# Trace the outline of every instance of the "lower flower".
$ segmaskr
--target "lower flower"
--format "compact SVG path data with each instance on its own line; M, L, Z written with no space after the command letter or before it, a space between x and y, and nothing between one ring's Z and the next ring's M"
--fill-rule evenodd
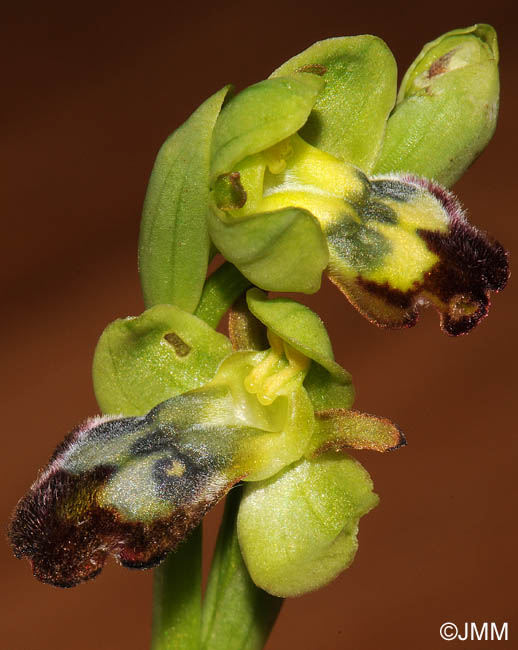
M326 584L351 562L355 552L358 519L378 503L369 476L362 466L344 453L351 448L389 450L405 444L401 432L388 421L351 411L350 375L335 363L325 329L314 312L287 299L268 300L259 290L249 291L249 307L268 328L269 349L262 351L241 351L228 354L210 380L200 387L175 395L152 408L145 416L93 418L70 434L56 451L46 469L17 506L9 532L16 556L29 558L36 578L61 587L71 587L98 574L110 554L125 567L139 568L155 567L201 520L204 514L241 479L247 483L237 525L242 553L254 582L272 594L287 596L298 595ZM157 346L147 327L144 335L152 351ZM149 315L142 316L142 323L149 323ZM162 320L155 326L162 332Z

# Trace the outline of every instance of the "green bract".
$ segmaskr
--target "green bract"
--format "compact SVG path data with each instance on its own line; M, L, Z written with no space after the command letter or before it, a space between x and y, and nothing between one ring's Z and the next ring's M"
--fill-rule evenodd
M202 291L207 269L210 242L207 229L206 217L209 191L209 171L212 131L224 99L229 89L228 85L203 103L186 122L168 138L160 150L151 176L143 210L139 247L139 268L143 294L147 306L164 303L172 303L189 312L194 312Z

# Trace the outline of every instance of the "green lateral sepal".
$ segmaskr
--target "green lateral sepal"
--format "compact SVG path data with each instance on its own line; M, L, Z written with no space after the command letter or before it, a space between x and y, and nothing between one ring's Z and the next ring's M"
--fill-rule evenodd
M330 453L313 460L301 460L270 479L246 485L238 514L237 529L242 554L253 581L267 592L280 597L299 596L326 585L351 564L357 549L357 533L359 518L378 504L378 497L372 491L372 481L364 468L352 458Z
M328 254L327 245L318 222L308 210L296 208L290 208L238 218L233 218L226 213L211 205L208 222L211 239L224 257L234 264L244 276L254 284L266 290L277 291L294 291L306 293L315 293L320 287L322 273L328 262Z

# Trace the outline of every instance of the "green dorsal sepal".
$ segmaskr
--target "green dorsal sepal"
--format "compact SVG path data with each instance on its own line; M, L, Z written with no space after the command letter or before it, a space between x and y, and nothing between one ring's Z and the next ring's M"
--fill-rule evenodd
M271 76L275 78L286 73L317 73L325 82L325 87L319 95L307 122L301 131L302 137L316 147L359 167L367 173L371 171L378 157L384 135L386 122L396 98L397 71L395 59L386 44L379 38L369 35L332 38L317 42L282 65Z

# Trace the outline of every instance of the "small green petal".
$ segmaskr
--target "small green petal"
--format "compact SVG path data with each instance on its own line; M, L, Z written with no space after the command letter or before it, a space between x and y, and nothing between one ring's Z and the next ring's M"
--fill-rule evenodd
M229 89L228 85L204 102L183 125L168 138L160 150L152 172L144 204L139 243L139 271L146 307L158 304L173 304L191 313L196 309L202 290L207 270L210 242L207 229L206 216L209 194L209 168L212 131L224 99Z
M116 320L106 328L99 340L94 356L93 367L94 390L101 410L105 413L123 413L127 415L142 415L157 404L173 396L202 385L213 377L220 363L232 350L230 342L224 335L216 332L202 320L172 305L158 305L144 312L141 316Z
M358 462L349 457L327 454L315 460L298 462L267 481L247 484L239 510L237 528L242 554L253 581L268 593L283 597L298 596L322 587L331 581L352 562L357 548L356 536L359 518L377 504L378 498L372 491L372 483L368 474Z
M213 182L221 174L232 172L234 165L246 157L262 151L293 134L303 126L324 83L319 77L311 74L286 77L265 80L248 87L229 101L221 112L214 130L212 150L211 178Z
M396 98L397 70L393 55L381 39L368 35L332 38L314 44L282 65L272 74L274 78L288 73L313 72L320 75L327 84L319 96L308 120L301 132L302 137L315 146L359 167L367 172L371 170L379 154L385 129L385 124Z
M225 258L232 262L248 280L266 290L279 291L295 291L305 293L315 293L320 287L321 275L328 262L327 244L317 221L308 211L297 208L289 208L235 219L213 206L209 213L209 230L212 241Z
M406 440L400 429L389 420L352 410L342 409L331 409L315 413L316 417L315 431L305 455L310 458L318 456L329 451L340 452L350 448L360 450L365 449L383 452L395 450L406 444Z
M498 113L499 95L498 52L496 33L490 25L481 24L463 29L454 30L427 44L406 73L399 92L397 105L388 122L381 156L374 169L374 173L408 172L430 178L447 187L451 187L462 175L487 145L494 132Z

